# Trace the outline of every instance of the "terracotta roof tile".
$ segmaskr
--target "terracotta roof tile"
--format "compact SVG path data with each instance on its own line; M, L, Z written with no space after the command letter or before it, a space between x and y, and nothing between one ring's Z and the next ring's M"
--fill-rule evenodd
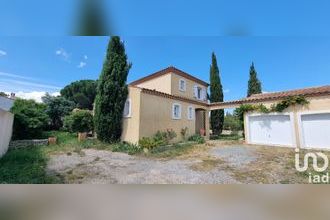
M174 73L181 76L191 80L205 86L206 86L210 85L208 83L197 78L187 73L172 66L169 67L164 69L147 76L137 80L130 83L130 85L137 85L139 84L150 80L161 76L170 73Z
M213 106L217 106L216 105L222 106L234 104L241 104L255 102L278 100L280 100L287 97L294 96L302 95L308 97L315 97L319 96L330 95L330 86L323 86L319 87L314 87L302 89L293 90L280 92L266 93L253 95L247 98L242 99L238 100L219 103L212 103L209 105Z

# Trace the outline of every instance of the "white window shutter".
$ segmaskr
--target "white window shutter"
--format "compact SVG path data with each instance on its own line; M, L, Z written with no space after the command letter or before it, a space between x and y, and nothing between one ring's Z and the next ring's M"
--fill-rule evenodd
M197 98L197 85L194 85L194 97Z
M202 91L202 95L201 99L204 100L206 99L206 91L203 87Z

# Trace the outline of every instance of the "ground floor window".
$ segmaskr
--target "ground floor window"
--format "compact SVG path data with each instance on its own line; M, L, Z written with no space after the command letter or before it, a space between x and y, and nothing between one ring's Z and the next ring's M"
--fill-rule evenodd
M172 107L172 118L175 119L181 119L181 105L176 103L174 103Z
M127 99L125 103L123 115L125 117L131 117L131 100L129 99Z
M193 120L194 118L194 108L192 106L188 106L187 115L187 117L189 120Z

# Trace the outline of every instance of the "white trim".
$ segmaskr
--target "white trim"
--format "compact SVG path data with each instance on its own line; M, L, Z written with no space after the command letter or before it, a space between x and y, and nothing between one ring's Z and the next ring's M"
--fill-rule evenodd
M319 146L317 147L306 146L303 135L304 135L303 129L302 118L303 115L309 115L326 114L330 114L330 111L328 110L321 110L319 111L303 111L297 112L297 118L298 128L299 134L300 148L307 149L324 150L330 150L327 148L323 148ZM327 147L326 145L325 147Z
M182 111L182 109L181 104L177 103L173 103L172 106L172 119L179 120L181 119ZM174 113L175 106L179 106L179 115L177 118Z
M244 129L247 131L247 135L246 133L245 136L247 144L260 145L264 145L280 147L287 147L294 148L297 146L296 139L296 134L294 118L294 113L292 112L288 112L280 113L274 112L276 113L270 113L266 114L262 113L247 113L245 114L246 122L247 129ZM291 128L292 141L292 145L288 145L263 143L259 143L251 142L251 134L250 130L251 130L249 121L249 117L260 116L268 116L266 115L273 116L280 115L289 116L290 120Z
M180 79L179 80L179 91L185 92L186 90L186 80L182 78ZM184 88L181 88L181 82L184 82Z
M194 110L193 106L188 106L187 109L187 119L190 120L194 120L195 116L194 118ZM191 113L192 113L190 118L189 112L190 113L190 108L192 112Z
M128 118L132 117L131 110L131 100L129 97L125 102L124 110L123 115L124 118ZM128 115L124 116L126 115L124 115L125 111L126 102L130 102L129 103Z

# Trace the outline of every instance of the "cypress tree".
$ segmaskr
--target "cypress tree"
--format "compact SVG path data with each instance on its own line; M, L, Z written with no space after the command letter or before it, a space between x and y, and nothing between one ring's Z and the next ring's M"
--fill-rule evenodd
M212 55L212 64L210 67L210 99L211 103L214 102L223 102L224 97L223 94L223 90L220 78L219 70L217 62L216 56L213 52ZM224 110L222 109L220 110L215 110L211 111L211 127L213 134L218 135L222 133L224 121Z
M128 63L123 41L122 43L119 36L111 37L108 47L106 58L104 62L102 72L99 78L96 98L95 103L95 129L98 139L105 142L115 142L120 140L122 129L122 120L124 107L128 92L128 88L126 83L128 74L131 67L131 63Z
M248 83L248 89L247 96L249 97L254 94L257 94L262 93L262 88L261 83L257 77L257 73L254 66L254 64L252 61L252 65L250 67L250 77Z

